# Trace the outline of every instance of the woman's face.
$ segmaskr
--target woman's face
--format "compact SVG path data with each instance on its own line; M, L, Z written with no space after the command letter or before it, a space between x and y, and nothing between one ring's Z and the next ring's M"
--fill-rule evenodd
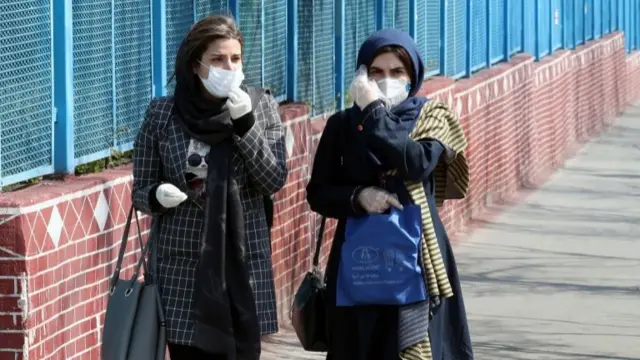
M395 53L387 52L377 56L369 67L368 77L376 81L385 78L393 78L403 80L407 82L412 82L409 73L400 59Z
M227 70L236 71L242 68L242 48L240 42L234 39L218 39L211 43L210 43L199 62L199 67L193 70L202 78L207 78L209 73L209 67L212 66Z

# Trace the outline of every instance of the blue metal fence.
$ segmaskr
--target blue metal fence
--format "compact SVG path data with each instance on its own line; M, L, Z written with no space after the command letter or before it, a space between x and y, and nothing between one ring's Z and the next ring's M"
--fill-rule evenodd
M211 14L229 14L235 17L245 36L245 70L247 84L271 88L277 99L302 101L310 105L313 114L320 114L349 105L348 88L353 77L358 47L373 30L394 26L414 36L425 61L428 76L440 74L456 78L465 77L523 51L531 53L538 59L560 48L571 48L619 29L624 32L628 52L640 47L640 0L85 0L5 0L0 2L0 186L55 172L71 172L78 165L106 157L115 150L129 150L150 97L171 94L173 90L172 78L176 53L182 39L194 22Z

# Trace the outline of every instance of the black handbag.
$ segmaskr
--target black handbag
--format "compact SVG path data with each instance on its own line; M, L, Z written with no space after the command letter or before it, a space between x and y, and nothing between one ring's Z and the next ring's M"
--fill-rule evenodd
M118 255L116 266L110 282L109 295L103 330L103 337L101 347L101 360L164 360L166 349L165 317L158 288L152 272L147 265L146 257L149 253L153 242L151 237L143 247L137 212L132 205L128 215ZM141 251L140 258L135 266L133 276L129 279L120 279L120 273L134 213L137 226L137 236ZM144 267L144 282L138 281L140 267Z
M322 271L319 268L319 259L324 232L326 218L322 217L320 229L316 243L312 269L305 276L296 293L291 316L294 329L301 344L306 351L323 352L328 351L327 301L327 293Z

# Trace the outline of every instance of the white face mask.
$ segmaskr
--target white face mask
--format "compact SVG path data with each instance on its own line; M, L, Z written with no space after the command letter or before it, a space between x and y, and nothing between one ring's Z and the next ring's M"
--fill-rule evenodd
M204 86L210 94L216 97L223 98L227 97L230 91L235 88L239 87L244 79L244 75L241 67L238 67L236 71L228 70L212 66L210 66L208 76L207 78L200 78Z
M411 85L407 81L395 78L384 78L377 81L377 84L381 92L383 99L390 107L397 105L403 101L408 98L409 93Z

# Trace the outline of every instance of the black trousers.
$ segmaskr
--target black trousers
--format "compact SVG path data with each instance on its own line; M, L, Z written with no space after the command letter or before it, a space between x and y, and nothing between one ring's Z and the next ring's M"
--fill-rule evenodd
M225 360L227 359L226 355L222 355L214 354L207 353L195 347L183 345L173 344L168 344L170 359L173 360Z

